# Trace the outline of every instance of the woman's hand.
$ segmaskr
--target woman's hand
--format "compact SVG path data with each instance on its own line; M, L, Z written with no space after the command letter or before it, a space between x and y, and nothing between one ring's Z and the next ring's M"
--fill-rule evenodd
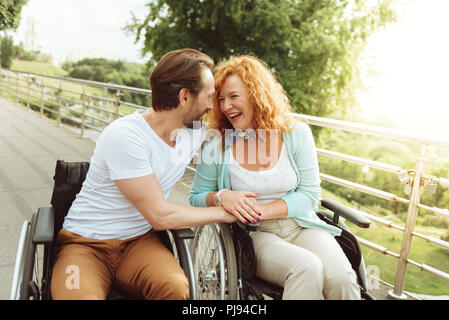
M255 199L258 195L252 192L231 190L225 189L220 193L221 200L221 204L224 209L235 216L239 220L244 223L248 221L255 223L261 220L261 218L263 211L262 209Z

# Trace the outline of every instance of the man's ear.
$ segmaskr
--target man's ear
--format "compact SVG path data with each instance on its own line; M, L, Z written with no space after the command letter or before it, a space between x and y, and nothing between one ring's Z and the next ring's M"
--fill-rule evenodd
M188 103L191 94L189 90L185 88L183 88L179 91L178 95L179 103L180 105L184 105Z

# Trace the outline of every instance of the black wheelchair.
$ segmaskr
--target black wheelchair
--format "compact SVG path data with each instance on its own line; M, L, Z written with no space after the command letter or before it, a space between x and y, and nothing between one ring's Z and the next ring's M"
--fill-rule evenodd
M67 162L58 158L56 165L54 179L54 186L51 201L51 207L41 207L32 216L31 221L25 221L22 228L18 246L12 284L10 296L10 300L51 300L50 284L52 269L55 239L62 226L65 217L71 205L81 188L86 176L89 166L89 162ZM190 254L188 241L194 237L192 230L188 229L159 231L159 236L166 247L174 254L184 271L189 281L190 289L190 299L196 299L196 290L192 259ZM120 300L141 299L141 297L131 296L113 285L108 295L107 300ZM43 247L43 253L38 249Z
M283 288L259 278L255 276L257 264L255 250L249 233L257 230L258 224L245 224L238 222L231 224L213 224L199 227L194 230L195 235L191 243L191 250L196 280L196 290L198 299L217 300L227 299L258 300L272 299L277 301L282 298ZM318 217L327 223L340 228L343 233L335 238L343 250L356 274L362 299L369 300L374 300L373 296L368 292L366 271L360 247L356 238L349 230L341 217L362 228L369 228L371 221L356 210L329 199L322 199L320 205L326 209L317 211Z

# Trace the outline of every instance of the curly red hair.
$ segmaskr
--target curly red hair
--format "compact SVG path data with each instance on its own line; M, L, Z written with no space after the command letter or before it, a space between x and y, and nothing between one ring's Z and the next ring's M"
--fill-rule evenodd
M219 63L214 71L215 91L213 98L213 109L205 115L205 119L209 124L210 128L216 129L220 131L224 139L225 129L233 129L232 125L223 113L221 112L219 104L220 88L225 80L229 75L236 74L240 76L248 91L254 106L254 119L255 129L263 129L268 130L275 129L287 132L291 130L291 123L296 120L291 115L292 110L291 105L286 93L269 68L263 61L253 56L245 55L240 56L235 56Z

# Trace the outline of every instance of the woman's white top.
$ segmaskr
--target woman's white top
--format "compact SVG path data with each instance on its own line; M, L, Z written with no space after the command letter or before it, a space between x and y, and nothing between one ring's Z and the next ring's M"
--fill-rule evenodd
M297 176L290 162L285 145L283 143L281 150L280 156L278 161L274 167L267 170L257 171L248 170L239 165L235 159L233 153L231 153L229 168L230 182L232 190L244 190L253 192L259 195L256 199L262 204L271 202L281 198L287 194L296 186Z

